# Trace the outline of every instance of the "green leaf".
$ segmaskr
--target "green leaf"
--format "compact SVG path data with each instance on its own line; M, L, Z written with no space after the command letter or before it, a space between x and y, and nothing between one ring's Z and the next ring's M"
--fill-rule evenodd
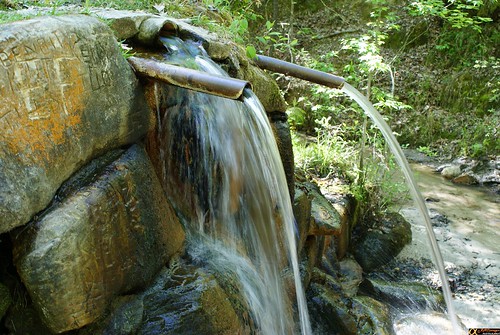
M248 45L246 48L246 54L249 58L253 59L256 58L257 54L257 52L254 46L252 45Z

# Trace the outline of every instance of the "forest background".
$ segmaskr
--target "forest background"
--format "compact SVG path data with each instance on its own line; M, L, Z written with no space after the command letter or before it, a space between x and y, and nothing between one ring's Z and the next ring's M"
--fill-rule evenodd
M403 148L413 148L430 157L451 160L461 156L477 160L498 159L500 148L498 137L500 114L500 6L499 0L404 0L199 0L143 1L121 0L50 0L28 1L0 0L0 23L43 14L56 15L77 10L82 13L91 13L93 7L140 10L187 19L192 23L235 41L246 49L249 59L260 53L345 77L347 81L368 97L390 125ZM320 178L337 177L348 180L356 197L382 210L401 196L401 183L395 182L394 162L381 135L357 105L338 91L288 78L276 76L290 108L287 112L293 135L295 159L298 170ZM124 46L124 56L128 56L128 49Z

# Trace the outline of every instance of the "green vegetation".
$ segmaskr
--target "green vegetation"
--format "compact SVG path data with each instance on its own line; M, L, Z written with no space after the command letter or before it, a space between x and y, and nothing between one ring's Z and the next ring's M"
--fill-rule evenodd
M500 120L500 60L498 50L500 43L499 0L424 0L399 2L386 0L359 0L348 3L359 10L359 17L348 18L342 14L343 1L327 4L320 0L297 3L290 0L257 1L249 0L149 0L143 1L121 0L86 0L73 2L81 13L90 13L91 8L98 7L144 11L189 19L195 24L245 45L248 57L253 58L259 52L320 70L344 76L348 82L367 95L393 128L400 142L430 156L449 156L464 155L478 158L499 154L498 127ZM378 130L373 127L359 107L336 90L314 85L306 85L294 90L293 86L287 92L289 122L293 128L296 160L298 167L322 177L337 174L354 182L353 191L359 199L373 198L374 205L382 208L399 197L404 187L395 181L394 163ZM25 1L0 1L0 22L24 19L27 15L60 14L66 11L61 0ZM12 10L23 6L44 8L24 15ZM330 26L339 27L339 32L324 32ZM283 85L284 91L290 87L287 81ZM130 51L123 49L124 56L128 56Z
M279 58L290 59L312 68L344 76L348 82L365 93L392 126L400 142L430 156L453 156L462 155L478 158L499 154L498 127L500 119L498 49L500 38L498 22L493 21L500 9L497 1L479 1L459 0L447 2L439 0L408 1L404 5L384 0L357 1L371 10L369 15L361 14L365 27L344 30L355 34L340 35L335 41L330 41L331 48L321 46L321 42L313 41L338 34L316 34L315 31L330 23L317 14L321 24L305 27L300 25L292 40L289 28L276 29L276 25L266 24L266 30L260 28L257 46L264 52L272 52ZM296 160L299 167L324 178L340 170L353 182L353 191L361 201L369 198L381 208L400 196L404 187L394 181L394 163L378 130L371 125L358 107L341 96L338 91L310 84L307 89L289 93L289 121L296 134L294 138ZM287 1L279 1L283 8L289 9L289 18L281 16L281 20L289 19L290 27L297 19L292 4L286 7ZM332 8L318 2L319 8L348 21ZM301 133L314 136L314 140L305 141ZM405 68L414 64L410 60L421 58L413 68ZM273 36L281 38L270 39L271 26ZM308 49L298 49L303 45L308 45ZM307 15L315 15L312 9Z

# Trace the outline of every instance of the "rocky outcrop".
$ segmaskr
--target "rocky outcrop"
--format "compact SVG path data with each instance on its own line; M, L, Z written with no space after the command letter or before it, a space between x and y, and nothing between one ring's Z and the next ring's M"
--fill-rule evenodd
M211 58L220 63L231 77L243 79L252 83L253 90L261 102L267 112L279 112L284 113L286 109L286 104L277 84L267 73L256 66L249 60L244 49L231 41L222 39L216 35L204 29L190 25L187 21L164 16L109 10L100 10L93 13L97 16L107 20L119 39L126 39L132 42L151 46L159 44L159 35L178 36L183 39L190 39L201 42Z
M115 300L112 314L102 322L83 330L80 335L103 334L173 334L195 334L218 335L247 334L244 326L235 312L226 294L213 275L200 268L175 262L172 266L162 270L149 289L139 294L125 296Z
M145 134L150 124L148 109L133 72L121 54L117 43L110 29L103 23L94 18L83 16L67 16L35 19L3 25L0 31L0 130L1 140L0 148L0 233L24 224L35 214L47 206L62 182L92 158L112 148L135 142Z
M366 296L347 297L341 288L341 284L333 277L323 273L316 271L312 282L308 290L309 305L314 334L393 334L391 317L387 306L376 300Z
M61 202L57 202L36 220L14 234L14 261L19 273L46 325L56 333L79 328L94 321L102 316L113 298L120 294L145 287L161 267L175 254L181 251L184 239L184 232L172 208L167 201L157 178L144 150L138 146L134 146L109 164L115 153L108 154L72 178L76 185L66 186L62 189L65 194Z
M90 17L70 16L40 19L3 26L0 35L0 77L9 79L0 83L0 129L3 139L0 150L0 188L0 232L13 241L13 258L19 277L12 268L9 244L9 256L0 258L1 267L8 270L0 272L0 315L8 332L47 334L66 332L70 334L181 334L192 333L215 334L247 334L257 330L235 279L225 273L211 273L187 256L179 264L176 255L183 252L184 231L162 188L169 177L154 168L163 157L157 145L158 137L152 126L156 110L155 100L161 100L154 84L144 82L144 93L117 46L117 42L106 25ZM156 44L160 34L171 34L201 41L212 57L220 62L233 76L251 81L271 120L286 172L296 220L302 279L305 287L310 285L309 296L314 320L328 333L341 330L350 333L364 332L385 334L389 327L387 308L371 297L360 296L357 289L364 276L358 263L347 254L355 214L352 198L326 199L316 185L301 180L294 186L293 155L284 102L277 86L268 74L253 65L242 48L180 20L140 13L107 11L97 14L106 19L118 38L146 44ZM291 281L290 269L283 268L283 279ZM283 247L285 238L276 238L270 241ZM148 156L141 143L147 132ZM281 258L273 261L287 264L285 252ZM288 293L292 299L295 293L290 283ZM185 188L184 193L201 191ZM144 96L148 97L150 108L146 106ZM171 92L168 85L161 94ZM238 187L237 179L230 187ZM16 280L4 280L9 275Z
M145 310L143 322L139 327L137 334L208 334L219 335L242 334L244 328L229 301L228 297L213 276L200 269L185 267L179 271L168 276L161 284L144 295L144 304Z
M338 204L338 211L331 202L327 200L321 192L318 186L310 182L305 181L300 175L295 184L295 198L293 203L294 213L297 222L299 234L298 250L300 251L308 236L326 236L325 242L340 240L344 241L349 234L353 220L348 209L345 209L351 206L350 202L344 205ZM333 246L338 243L332 242ZM337 250L338 254L342 251ZM340 210L342 215L338 214Z
M374 220L371 225L365 223L356 228L351 249L354 256L365 272L369 272L391 261L403 248L407 244L411 242L411 226L399 213L387 213L384 217Z

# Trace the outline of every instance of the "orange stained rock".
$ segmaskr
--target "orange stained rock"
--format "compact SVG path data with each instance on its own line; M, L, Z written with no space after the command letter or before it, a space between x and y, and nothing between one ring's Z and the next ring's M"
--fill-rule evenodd
M84 98L85 87L81 69L86 65L76 58L63 58L65 59L41 60L35 60L13 63L11 71L7 71L7 82L4 86L5 95L0 98L4 104L0 109L0 134L10 153L29 160L39 164L48 164L52 153L61 145L69 144L81 130L81 113L84 108ZM36 73L27 72L26 68L36 72Z

